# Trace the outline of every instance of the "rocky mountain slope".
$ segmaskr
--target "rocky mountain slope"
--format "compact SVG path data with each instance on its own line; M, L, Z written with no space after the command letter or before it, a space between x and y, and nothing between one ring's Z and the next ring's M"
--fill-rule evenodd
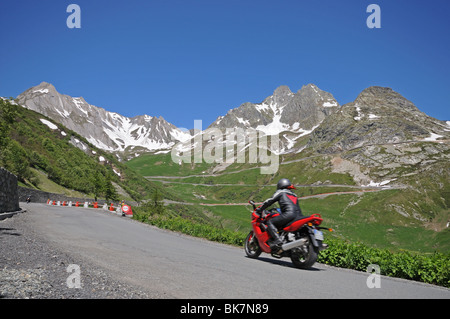
M315 131L311 133L304 146L306 150L313 151L322 154L335 154L336 159L334 169L347 171L352 174L358 184L371 184L392 181L402 177L407 173L416 173L420 170L429 169L436 164L449 165L449 153L450 127L449 122L440 121L431 117L420 111L414 104L391 89L379 87L370 87L362 92L354 101L345 105L337 112L327 117Z
M153 150L165 149L169 148L179 141L188 138L190 134L182 131L162 118L145 115L129 118L92 105L86 102L83 97L72 97L59 93L52 84L42 82L42 83L25 91L17 97L19 104L49 117L86 138L91 143L102 150L121 152L126 151Z
M340 108L339 104L330 93L321 90L312 83L302 87L298 92L294 93L286 86L281 86L276 89L272 95L268 97L261 103L245 103L237 108L231 110L224 116L219 116L215 122L210 125L210 127L226 128L234 127L249 128L254 128L263 132L268 135L278 134L284 131L303 134L311 131L329 115L334 113Z
M341 107L332 94L321 90L313 84L309 84L302 87L298 92L294 93L286 86L281 86L276 89L273 94L265 99L260 103L245 103L236 108L229 110L225 116L219 116L208 128L218 128L225 132L225 128L241 128L245 130L254 129L260 133L269 136L278 135L280 144L276 153L283 153L290 152L295 142L298 138L309 134L317 128L324 119L338 110Z

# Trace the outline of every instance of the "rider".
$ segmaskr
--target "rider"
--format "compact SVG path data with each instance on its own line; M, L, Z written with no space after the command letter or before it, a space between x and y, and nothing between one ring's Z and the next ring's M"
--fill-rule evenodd
M259 213L276 202L279 203L281 212L279 216L274 217L266 222L268 232L273 240L269 244L273 252L281 248L282 241L278 233L278 228L282 228L290 222L303 215L300 208L297 195L290 190L295 189L290 180L286 178L281 178L277 184L277 190L272 197L263 202L261 206L256 209Z

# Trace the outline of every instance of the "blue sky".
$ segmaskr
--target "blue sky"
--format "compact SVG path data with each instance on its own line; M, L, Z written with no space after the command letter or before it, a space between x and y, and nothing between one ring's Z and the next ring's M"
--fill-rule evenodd
M292 0L225 0L144 0L113 1L99 0L44 0L40 1L2 0L0 4L0 96L15 97L23 91L44 81L52 83L59 92L76 97L83 96L88 103L131 117L144 114L159 116L180 127L192 128L194 119L202 119L205 128L219 116L245 102L259 103L281 85L287 85L295 92L308 83L313 83L323 90L331 92L341 105L353 101L362 90L373 85L390 87L412 101L422 111L440 120L450 120L450 6L450 0L423 1L403 0L321 0L314 1ZM66 7L73 2L81 7L81 29L68 29ZM381 29L368 29L366 7L372 3L379 4L381 11Z

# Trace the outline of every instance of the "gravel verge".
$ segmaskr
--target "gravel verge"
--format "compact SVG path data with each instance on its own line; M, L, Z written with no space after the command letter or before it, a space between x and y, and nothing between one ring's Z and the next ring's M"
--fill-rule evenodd
M80 259L59 250L44 239L42 235L35 232L32 224L27 219L27 211L0 221L0 298L11 299L126 299L165 298L157 293L150 293L124 283L111 276L107 271ZM80 270L81 288L69 288L68 277L72 276L75 272L67 272L70 264L78 264ZM75 283L75 281L69 281L69 283Z

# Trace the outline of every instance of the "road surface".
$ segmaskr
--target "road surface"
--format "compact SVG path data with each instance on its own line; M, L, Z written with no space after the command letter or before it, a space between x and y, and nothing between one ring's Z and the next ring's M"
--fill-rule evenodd
M26 208L35 229L41 233L50 242L81 260L86 260L107 271L113 276L143 289L160 292L169 298L253 298L397 298L450 298L450 290L426 284L381 276L380 281L380 288L368 288L367 281L369 274L317 264L310 270L301 270L293 267L289 259L276 259L268 255L263 255L255 260L247 258L242 248L215 243L163 230L99 209L49 206L44 204L29 204ZM88 276L81 269L81 276Z

